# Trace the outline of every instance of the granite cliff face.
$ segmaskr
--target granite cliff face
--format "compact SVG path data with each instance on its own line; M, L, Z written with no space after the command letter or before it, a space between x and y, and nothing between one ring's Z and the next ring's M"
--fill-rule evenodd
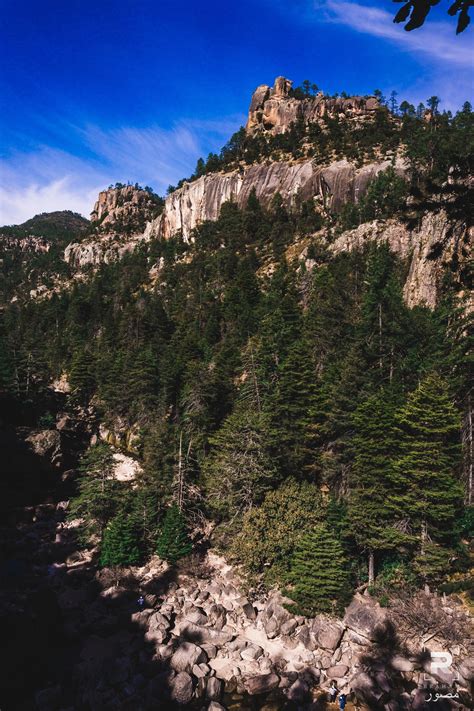
M143 233L148 222L153 220L162 209L162 200L148 190L144 190L136 186L128 185L101 191L91 213L92 234L79 242L73 242L66 247L64 254L65 261L75 268L80 269L87 266L97 266L104 262L108 263L121 258L127 253L134 250L139 242L144 239Z
M357 201L364 193L371 179L391 165L389 160L371 164L358 168L344 159L323 168L310 160L297 163L281 162L253 165L246 169L223 173L209 174L183 186L166 198L162 215L147 225L144 238L168 238L180 230L186 241L190 239L192 230L205 220L217 220L222 204L233 199L240 207L245 205L253 188L263 206L268 207L275 193L280 193L286 205L291 207L298 200L306 200L314 198L330 210L339 210L345 203ZM396 162L396 171L403 174L404 166L401 161Z
M374 161L356 165L344 159L322 164L315 159L305 158L270 161L266 159L251 165L240 164L227 172L213 172L184 184L162 201L152 194L135 186L118 186L100 193L91 216L94 233L88 238L71 244L65 250L65 260L77 270L115 260L132 251L143 241L167 239L178 233L188 242L199 238L199 224L218 219L222 205L232 199L240 208L245 206L253 189L264 208L269 206L276 193L280 193L286 206L291 209L303 201L312 200L319 212L338 212L345 204L358 202L375 176L392 165L400 176L406 175L407 167L402 157L393 154ZM369 241L387 241L392 250L408 261L409 271L405 287L405 299L410 306L422 303L434 307L443 272L447 269L459 274L469 258L469 233L464 224L451 222L444 211L426 213L415 229L395 220L368 223L344 233L326 247L335 254L361 248ZM251 101L246 129L248 135L263 133L274 135L285 133L295 121L318 122L324 128L323 118L327 115L358 123L370 120L379 105L375 97L326 97L321 94L305 98L296 98L289 80L278 76L272 88L263 84L255 90Z
M375 97L363 97L357 96L344 98L340 97L333 98L324 96L321 92L315 96L303 99L299 99L292 96L292 81L280 76L276 78L273 88L267 85L261 85L255 90L251 101L246 129L249 134L265 131L274 134L286 132L294 122L301 120L308 122L314 122L327 115L332 116L357 117L361 119L368 117L379 107L379 103Z
M90 216L93 226L100 226L102 232L119 228L128 228L132 231L139 231L145 223L156 215L157 209L156 196L147 190L131 185L107 189L100 192Z
M392 251L403 259L408 261L409 268L404 288L404 299L409 307L423 304L431 308L435 307L441 281L446 270L456 271L468 264L472 257L472 246L474 235L473 228L467 229L463 223L450 221L444 211L433 213L426 213L417 229L409 229L406 224L393 220L382 222L375 221L361 225L356 229L345 232L327 247L332 254L363 249L368 242L387 243Z

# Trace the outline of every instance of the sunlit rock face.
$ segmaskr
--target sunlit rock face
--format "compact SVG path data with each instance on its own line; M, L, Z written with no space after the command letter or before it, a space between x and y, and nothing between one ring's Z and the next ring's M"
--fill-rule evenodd
M162 215L148 224L145 230L145 238L168 238L180 230L185 240L189 240L193 229L206 220L217 220L223 203L233 199L239 207L245 206L253 189L264 208L269 206L276 192L280 193L286 206L292 206L297 200L320 199L330 210L339 210L345 203L357 201L364 193L371 179L391 165L389 160L369 164L359 168L345 160L337 161L326 167L318 166L312 159L297 163L286 161L253 165L245 169L224 173L212 173L184 185L167 197ZM396 170L401 173L405 170L400 160L396 165Z
M450 221L444 211L433 213L427 213L416 228L410 230L407 225L397 220L365 223L353 230L348 230L338 237L328 248L333 254L362 249L368 242L387 243L392 251L408 262L409 267L404 289L404 299L408 306L424 305L431 308L435 307L443 276L448 270L454 273L469 263L471 257L473 230L467 230L463 223Z
M279 76L275 80L274 86L260 85L255 91L252 97L246 127L247 133L252 134L264 131L274 134L285 133L294 122L301 120L305 122L314 122L327 115L351 118L355 117L362 118L370 116L380 105L376 98L372 96L368 97L355 96L351 97L326 97L321 92L316 95L303 99L298 99L292 96L292 82L284 77Z

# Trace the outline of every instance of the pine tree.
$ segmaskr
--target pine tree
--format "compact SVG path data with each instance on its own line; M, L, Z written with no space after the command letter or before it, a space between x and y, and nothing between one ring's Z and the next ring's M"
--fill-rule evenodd
M300 339L292 346L291 350L278 369L278 378L275 390L268 401L269 437L269 446L280 466L286 475L300 477L310 474L314 475L318 469L316 448L317 442L317 434L313 417L317 412L319 404L317 396L316 373L308 340Z
M120 483L114 477L113 473L114 465L112 453L109 447L104 444L98 444L88 450L81 463L82 475L79 484L79 495L72 500L68 514L72 518L80 517L84 519L83 530L86 537L96 534L102 535L108 523L117 511L122 493Z
M426 377L415 391L410 394L406 403L396 414L396 434L399 440L400 453L388 472L391 490L387 502L391 514L407 543L415 543L422 560L427 554L427 544L450 545L455 537L456 516L462 501L462 489L457 479L456 474L460 461L460 417L451 400L446 383L438 374L434 373Z
M140 562L140 549L138 543L138 537L135 523L132 517L122 512L113 518L105 528L102 543L100 561L100 565L104 567L136 565Z
M303 535L298 542L291 560L291 567L288 580L291 586L287 592L288 596L296 603L297 610L306 615L311 616L323 611L332 612L337 611L341 606L349 591L348 564L341 543L328 529L323 523L314 527L312 531Z
M81 399L86 400L92 395L96 384L95 369L95 361L91 353L84 347L78 347L74 352L70 367L69 380L73 393Z
M278 481L279 477L267 452L266 445L267 436L265 418L261 413L247 409L242 406L237 408L225 420L222 427L210 440L213 449L203 465L203 479L209 506L218 516L228 519L244 512L262 501L264 494Z
M192 550L192 545L187 533L185 520L183 516L176 505L172 505L166 512L161 530L156 545L156 552L159 557L173 564L183 557L189 554Z
M394 435L394 415L397 403L393 391L381 390L361 403L353 414L355 432L352 443L354 457L349 479L348 529L358 545L368 556L368 582L373 585L375 572L374 559L377 552L391 549L396 545L398 537L395 530L391 526L390 512L386 505L389 489L386 475L397 449L397 444Z

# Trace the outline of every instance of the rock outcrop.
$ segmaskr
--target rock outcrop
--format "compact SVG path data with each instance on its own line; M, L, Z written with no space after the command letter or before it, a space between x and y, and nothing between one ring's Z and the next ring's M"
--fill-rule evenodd
M345 160L335 162L325 167L318 166L312 159L297 163L281 162L253 165L246 169L223 173L212 173L184 185L166 198L163 212L158 218L147 225L144 235L145 239L156 238L168 238L180 230L185 240L189 240L193 229L206 220L216 220L225 201L234 200L240 207L245 206L253 189L263 206L269 206L277 191L288 206L294 205L297 200L306 200L314 198L323 202L328 209L337 210L347 203L357 201L364 193L371 179L391 165L389 160L369 164L359 168ZM395 167L400 174L404 173L404 164L399 160Z
M293 123L301 120L305 122L315 122L327 115L331 116L356 117L362 119L371 115L380 106L378 100L374 96L366 97L357 96L349 97L337 97L333 98L325 96L320 92L316 95L302 99L296 98L292 95L292 81L280 76L275 79L274 86L260 85L255 91L252 97L246 127L247 133L267 132L274 134L285 133Z
M99 224L104 231L119 226L121 228L128 227L135 230L144 224L156 214L157 203L156 198L152 192L130 185L114 188L100 192L90 216L91 222Z
M467 228L463 223L450 221L443 209L440 212L427 213L416 228L411 229L405 224L395 220L380 222L376 221L364 224L353 230L346 231L332 243L328 245L328 250L334 254L363 249L369 242L388 243L391 251L409 262L409 269L404 288L404 300L411 307L422 304L432 308L436 305L439 289L444 273L449 269L454 275L468 265L472 258L473 228Z
M100 192L91 215L93 234L79 242L73 242L66 247L64 254L64 260L76 269L81 269L87 266L97 266L103 263L109 263L121 258L126 254L135 250L140 241L144 239L143 234L147 223L155 218L162 210L162 200L152 192L133 186L129 185L106 190Z

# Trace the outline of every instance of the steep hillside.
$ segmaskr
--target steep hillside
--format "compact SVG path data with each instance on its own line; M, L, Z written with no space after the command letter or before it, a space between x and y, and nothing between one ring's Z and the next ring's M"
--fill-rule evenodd
M473 442L472 387L472 175L474 147L474 116L468 104L454 116L435 112L418 115L410 105L393 112L372 97L325 97L279 77L272 88L260 86L253 96L247 123L217 155L198 161L195 173L160 199L147 187L117 184L100 193L86 230L55 247L51 236L25 236L2 250L4 282L0 315L0 432L14 461L3 482L5 569L16 607L6 593L0 600L10 630L21 622L22 633L9 665L9 698L37 693L38 708L198 708L255 708L308 709L334 678L360 708L390 711L422 705L427 673L434 684L457 682L463 705L470 706L471 663ZM35 610L45 601L53 658L42 660L30 689L23 689L16 670L30 659L21 643L31 623L41 632ZM39 456L48 490L41 504L39 483L23 507L17 480L22 461L29 470ZM426 649L451 651L449 676L430 674ZM12 573L22 555L28 563L17 579Z

